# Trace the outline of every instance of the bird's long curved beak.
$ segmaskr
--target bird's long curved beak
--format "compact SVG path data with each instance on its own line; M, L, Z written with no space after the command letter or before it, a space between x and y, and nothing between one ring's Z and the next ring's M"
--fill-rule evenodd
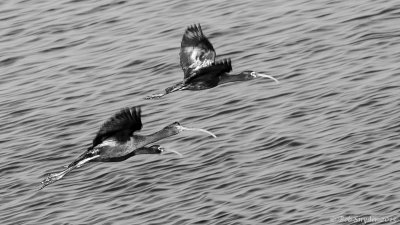
M256 77L261 77L268 78L274 80L278 85L279 83L279 81L275 78L272 76L256 72L255 73Z
M178 129L181 131L186 131L184 130L192 131L196 131L203 132L215 138L217 138L217 136L211 132L204 129L198 128L189 128L178 125Z
M169 149L166 149L162 147L159 147L159 149L161 152L161 154L163 154L167 152L175 153L176 154L181 158L183 157L183 155L177 151Z

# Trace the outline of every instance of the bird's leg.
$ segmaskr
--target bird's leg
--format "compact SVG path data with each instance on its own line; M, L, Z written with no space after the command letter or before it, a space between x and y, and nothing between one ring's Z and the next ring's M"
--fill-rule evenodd
M40 190L49 185L59 180L67 174L77 166L71 166L73 167L68 167L68 168L60 172L56 172L48 174L48 175L41 183L42 185L39 190Z
M150 96L145 97L145 99L154 99L161 98L163 96L176 91L182 90L184 87L182 82L180 82L170 87L166 88L164 93L156 94L154 94Z
M151 99L155 99L160 98L165 95L167 94L165 93L162 93L158 94L154 94L150 96L145 97L144 99L148 100Z
M248 73L242 73L237 75L225 74L221 75L220 78L219 84L228 83L228 82L243 81L250 80L261 77L266 78L272 79L273 80L277 83L279 83L279 81L275 78L272 76L256 72L252 71L254 72Z
M79 162L78 163L76 166L78 169L80 167L87 162L91 160L99 157L101 155L95 155L95 156L88 158L86 158L82 160Z
M39 190L40 190L49 185L59 180L72 171L72 170L81 166L85 163L89 161L98 157L99 157L99 155L95 155L95 156L87 158L85 158L82 160L81 160L73 165L60 172L56 172L48 174L48 175L41 183L42 185Z

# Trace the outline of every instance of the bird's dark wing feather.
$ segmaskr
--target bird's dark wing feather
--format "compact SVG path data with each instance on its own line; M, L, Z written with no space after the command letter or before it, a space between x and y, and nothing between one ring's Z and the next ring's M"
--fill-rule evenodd
M116 139L117 141L124 142L129 140L135 130L136 131L141 130L142 126L141 117L141 111L140 107L134 107L130 108L125 108L120 111L110 118L102 125L93 141L92 145L93 147L99 144L106 139L112 137Z
M187 78L192 70L195 70L202 67L202 65L209 65L215 61L216 54L214 49L211 43L203 33L200 24L198 25L194 25L187 28L183 36L181 44L180 55L180 64L184 73L184 78Z
M218 79L215 78L222 75L231 71L232 71L231 60L229 59L224 59L220 61L218 61L207 67L204 67L198 70L191 73L189 77L184 80L184 84L187 84L191 82L196 82L196 80L203 81L211 80L215 80L219 81L219 77Z

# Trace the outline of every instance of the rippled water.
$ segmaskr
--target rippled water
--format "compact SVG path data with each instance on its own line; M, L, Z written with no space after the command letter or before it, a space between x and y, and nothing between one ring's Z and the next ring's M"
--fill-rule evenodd
M0 2L0 91L1 195L0 224L338 224L348 218L400 218L399 182L400 110L400 2L393 0L337 1L333 0L317 1L302 0L288 1L186 1L182 0L132 1L95 0L77 1L21 1L8 0ZM102 122L123 107L142 105L144 128L142 134L151 133L174 121L180 121L183 125L206 128L217 134L218 139L187 132L159 142L162 146L182 152L183 159L170 154L133 157L120 163L91 163L41 191L36 191L45 173L60 170L87 148ZM200 23L216 49L218 57L231 57L235 72L250 69L271 73L282 82L278 86L268 79L228 84L204 91L173 93L159 100L142 100L145 96L156 93L183 78L178 55L182 35L186 27L194 23Z

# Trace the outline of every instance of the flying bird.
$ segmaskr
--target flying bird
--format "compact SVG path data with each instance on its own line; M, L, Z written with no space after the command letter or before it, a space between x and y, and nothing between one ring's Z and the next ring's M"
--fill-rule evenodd
M70 163L64 171L51 173L41 182L42 185L40 189L59 180L74 169L81 166L86 163L91 162L117 162L125 160L137 154L159 154L170 150L166 150L159 145L155 145L148 147L145 146L157 141L177 134L185 130L188 130L204 132L216 138L214 134L206 130L197 128L187 128L180 125L179 122L175 122L152 134L148 135L139 135L134 132L142 130L141 111L140 107L134 107L130 108L124 108L106 121L100 128L92 142L92 144L87 150L71 163Z
M165 95L176 91L187 90L202 90L212 88L217 86L220 84L229 82L251 80L259 77L263 77L271 79L278 83L280 82L272 76L249 70L244 71L238 74L229 74L232 70L231 60L229 58L215 61L216 53L213 46L203 32L199 23L198 25L194 25L187 28L182 38L180 52L180 64L184 73L184 80L172 86L165 89L164 93L158 94L154 94L145 98L146 99L150 99L159 98Z

